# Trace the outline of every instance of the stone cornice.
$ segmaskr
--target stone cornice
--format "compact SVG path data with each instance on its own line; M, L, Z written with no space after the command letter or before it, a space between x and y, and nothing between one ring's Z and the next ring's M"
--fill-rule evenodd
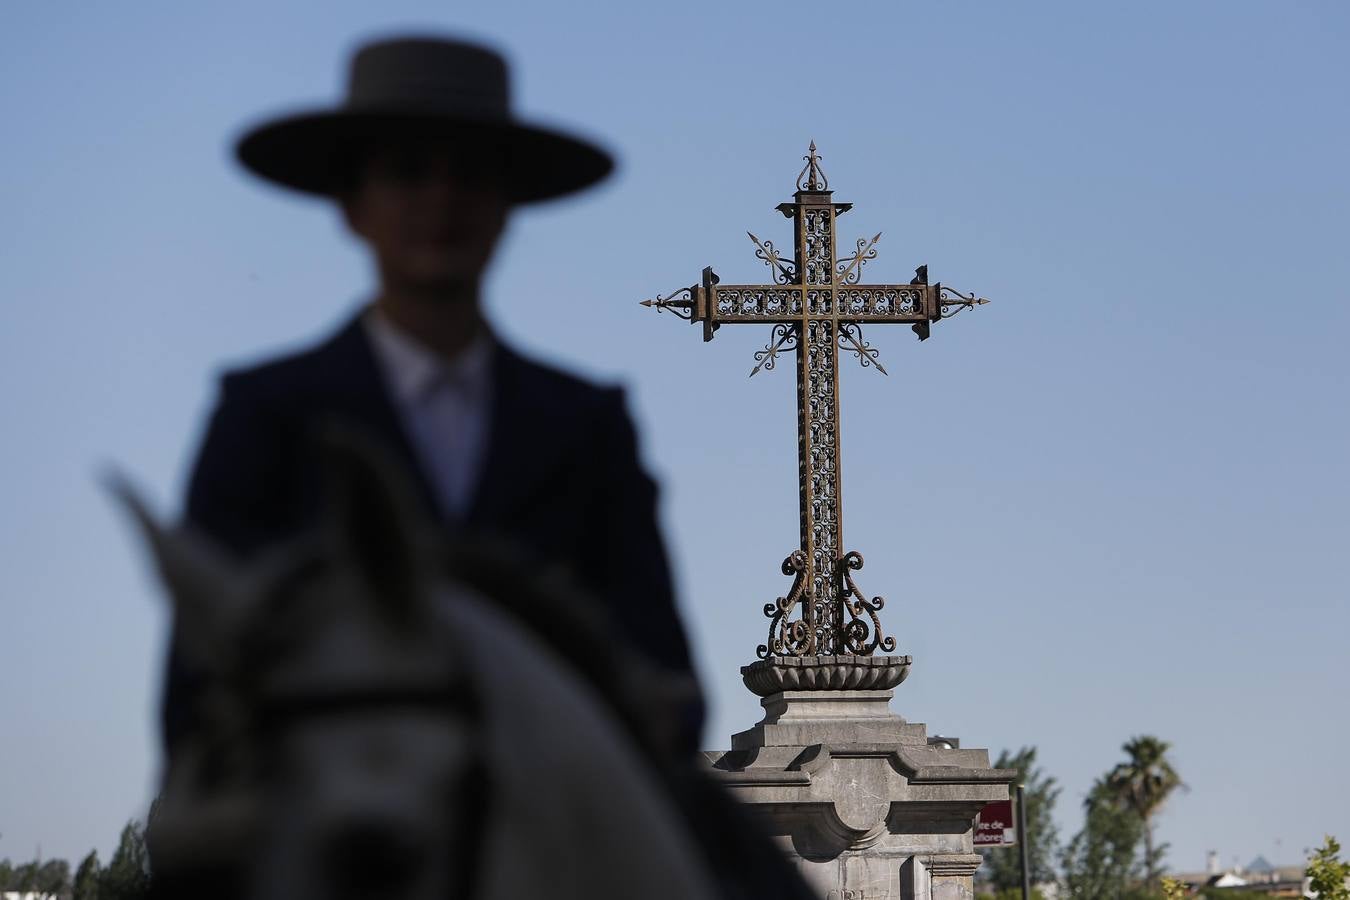
M960 766L925 766L915 761L901 746L887 743L879 744L850 743L840 745L818 744L805 748L790 767L812 774L824 769L835 759L858 758L883 758L888 760L894 769L912 784L1010 784L1017 776L1017 771L1012 769L967 768Z
M983 861L979 854L934 854L918 857L932 877L972 877Z

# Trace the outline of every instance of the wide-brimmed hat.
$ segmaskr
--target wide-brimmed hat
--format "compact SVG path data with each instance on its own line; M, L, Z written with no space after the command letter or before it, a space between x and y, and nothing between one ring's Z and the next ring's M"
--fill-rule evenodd
M243 134L235 148L239 159L251 171L273 182L307 193L333 195L352 181L352 168L371 145L415 138L439 138L464 145L466 151L479 158L490 152L496 174L514 203L540 201L579 190L602 180L613 168L613 158L601 148L578 137L515 119L510 108L508 68L504 59L492 49L453 38L403 37L366 44L353 56L345 101L337 108L300 112L264 122Z

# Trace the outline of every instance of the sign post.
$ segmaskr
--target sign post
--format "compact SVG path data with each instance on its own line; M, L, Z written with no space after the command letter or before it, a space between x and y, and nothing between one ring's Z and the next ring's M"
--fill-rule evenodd
M1026 829L1026 819L1024 791L1023 785L1019 783L1017 787L1017 828L1019 835L1019 847L1022 881L1022 894L1023 900L1030 900L1029 844L1029 836Z
M1027 836L1023 786L1017 785L1016 818L1014 826L1014 803L1011 799L994 801L985 805L975 820L973 843L976 848L1008 847L1015 846L1019 848L1023 900L1030 900L1029 843Z

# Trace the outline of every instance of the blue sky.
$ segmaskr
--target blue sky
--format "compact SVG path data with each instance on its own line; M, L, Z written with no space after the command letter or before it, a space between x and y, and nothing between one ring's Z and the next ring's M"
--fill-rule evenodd
M1342 3L596 4L259 3L204 5L143 2L60 11L51 4L9 3L0 32L0 298L0 402L7 424L0 451L5 750L0 765L0 856L107 854L123 821L143 811L157 772L153 724L165 608L133 537L95 482L101 466L125 468L172 514L221 369L317 338L350 313L371 287L368 265L329 207L261 186L231 163L231 139L259 116L336 99L348 48L367 35L425 27L489 38L512 56L521 111L602 138L622 159L618 177L585 197L519 213L493 270L486 303L501 334L526 349L628 388L646 461L663 482L663 512L687 619L713 705L708 747L756 721L758 708L736 674L764 637L760 607L787 588L777 564L796 544L794 398L789 368L745 379L767 332L726 327L711 344L635 301L694 282L705 264L731 282L765 277L744 231L789 246L787 223L772 207L788 198L808 140L816 140L837 199L857 204L840 222L841 241L884 232L867 278L904 281L923 262L935 280L997 301L939 326L922 346L903 328L869 330L891 376L846 365L842 377L845 543L866 556L859 586L887 598L886 625L916 664L892 705L906 718L993 750L1033 743L1065 789L1058 814L1064 838L1080 825L1080 798L1133 734L1169 739L1190 792L1174 798L1159 824L1174 867L1199 869L1209 848L1224 859L1292 861L1329 831L1349 838L1345 645L1350 488L1347 364L1350 16Z

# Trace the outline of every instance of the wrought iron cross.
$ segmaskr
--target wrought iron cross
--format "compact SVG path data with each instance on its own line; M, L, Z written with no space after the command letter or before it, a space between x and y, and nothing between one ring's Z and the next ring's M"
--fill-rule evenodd
M758 656L870 655L894 650L896 640L883 634L878 614L884 603L882 597L865 598L850 575L864 565L857 551L842 552L838 350L843 350L886 375L877 351L863 339L862 324L909 323L921 341L929 336L929 324L988 301L928 282L926 266L920 266L910 284L860 284L862 266L875 257L880 235L856 241L854 252L841 258L836 253L836 220L853 205L834 202L813 141L797 182L793 201L775 207L794 223L794 257L787 262L773 244L750 234L758 257L770 267L775 284L722 285L710 267L703 270L702 283L641 303L702 325L705 342L724 324L773 324L771 339L755 356L754 373L773 369L782 350L795 350L798 391L798 431L801 546L783 561L782 572L795 578L788 593L763 608L770 620L768 642L758 648Z

